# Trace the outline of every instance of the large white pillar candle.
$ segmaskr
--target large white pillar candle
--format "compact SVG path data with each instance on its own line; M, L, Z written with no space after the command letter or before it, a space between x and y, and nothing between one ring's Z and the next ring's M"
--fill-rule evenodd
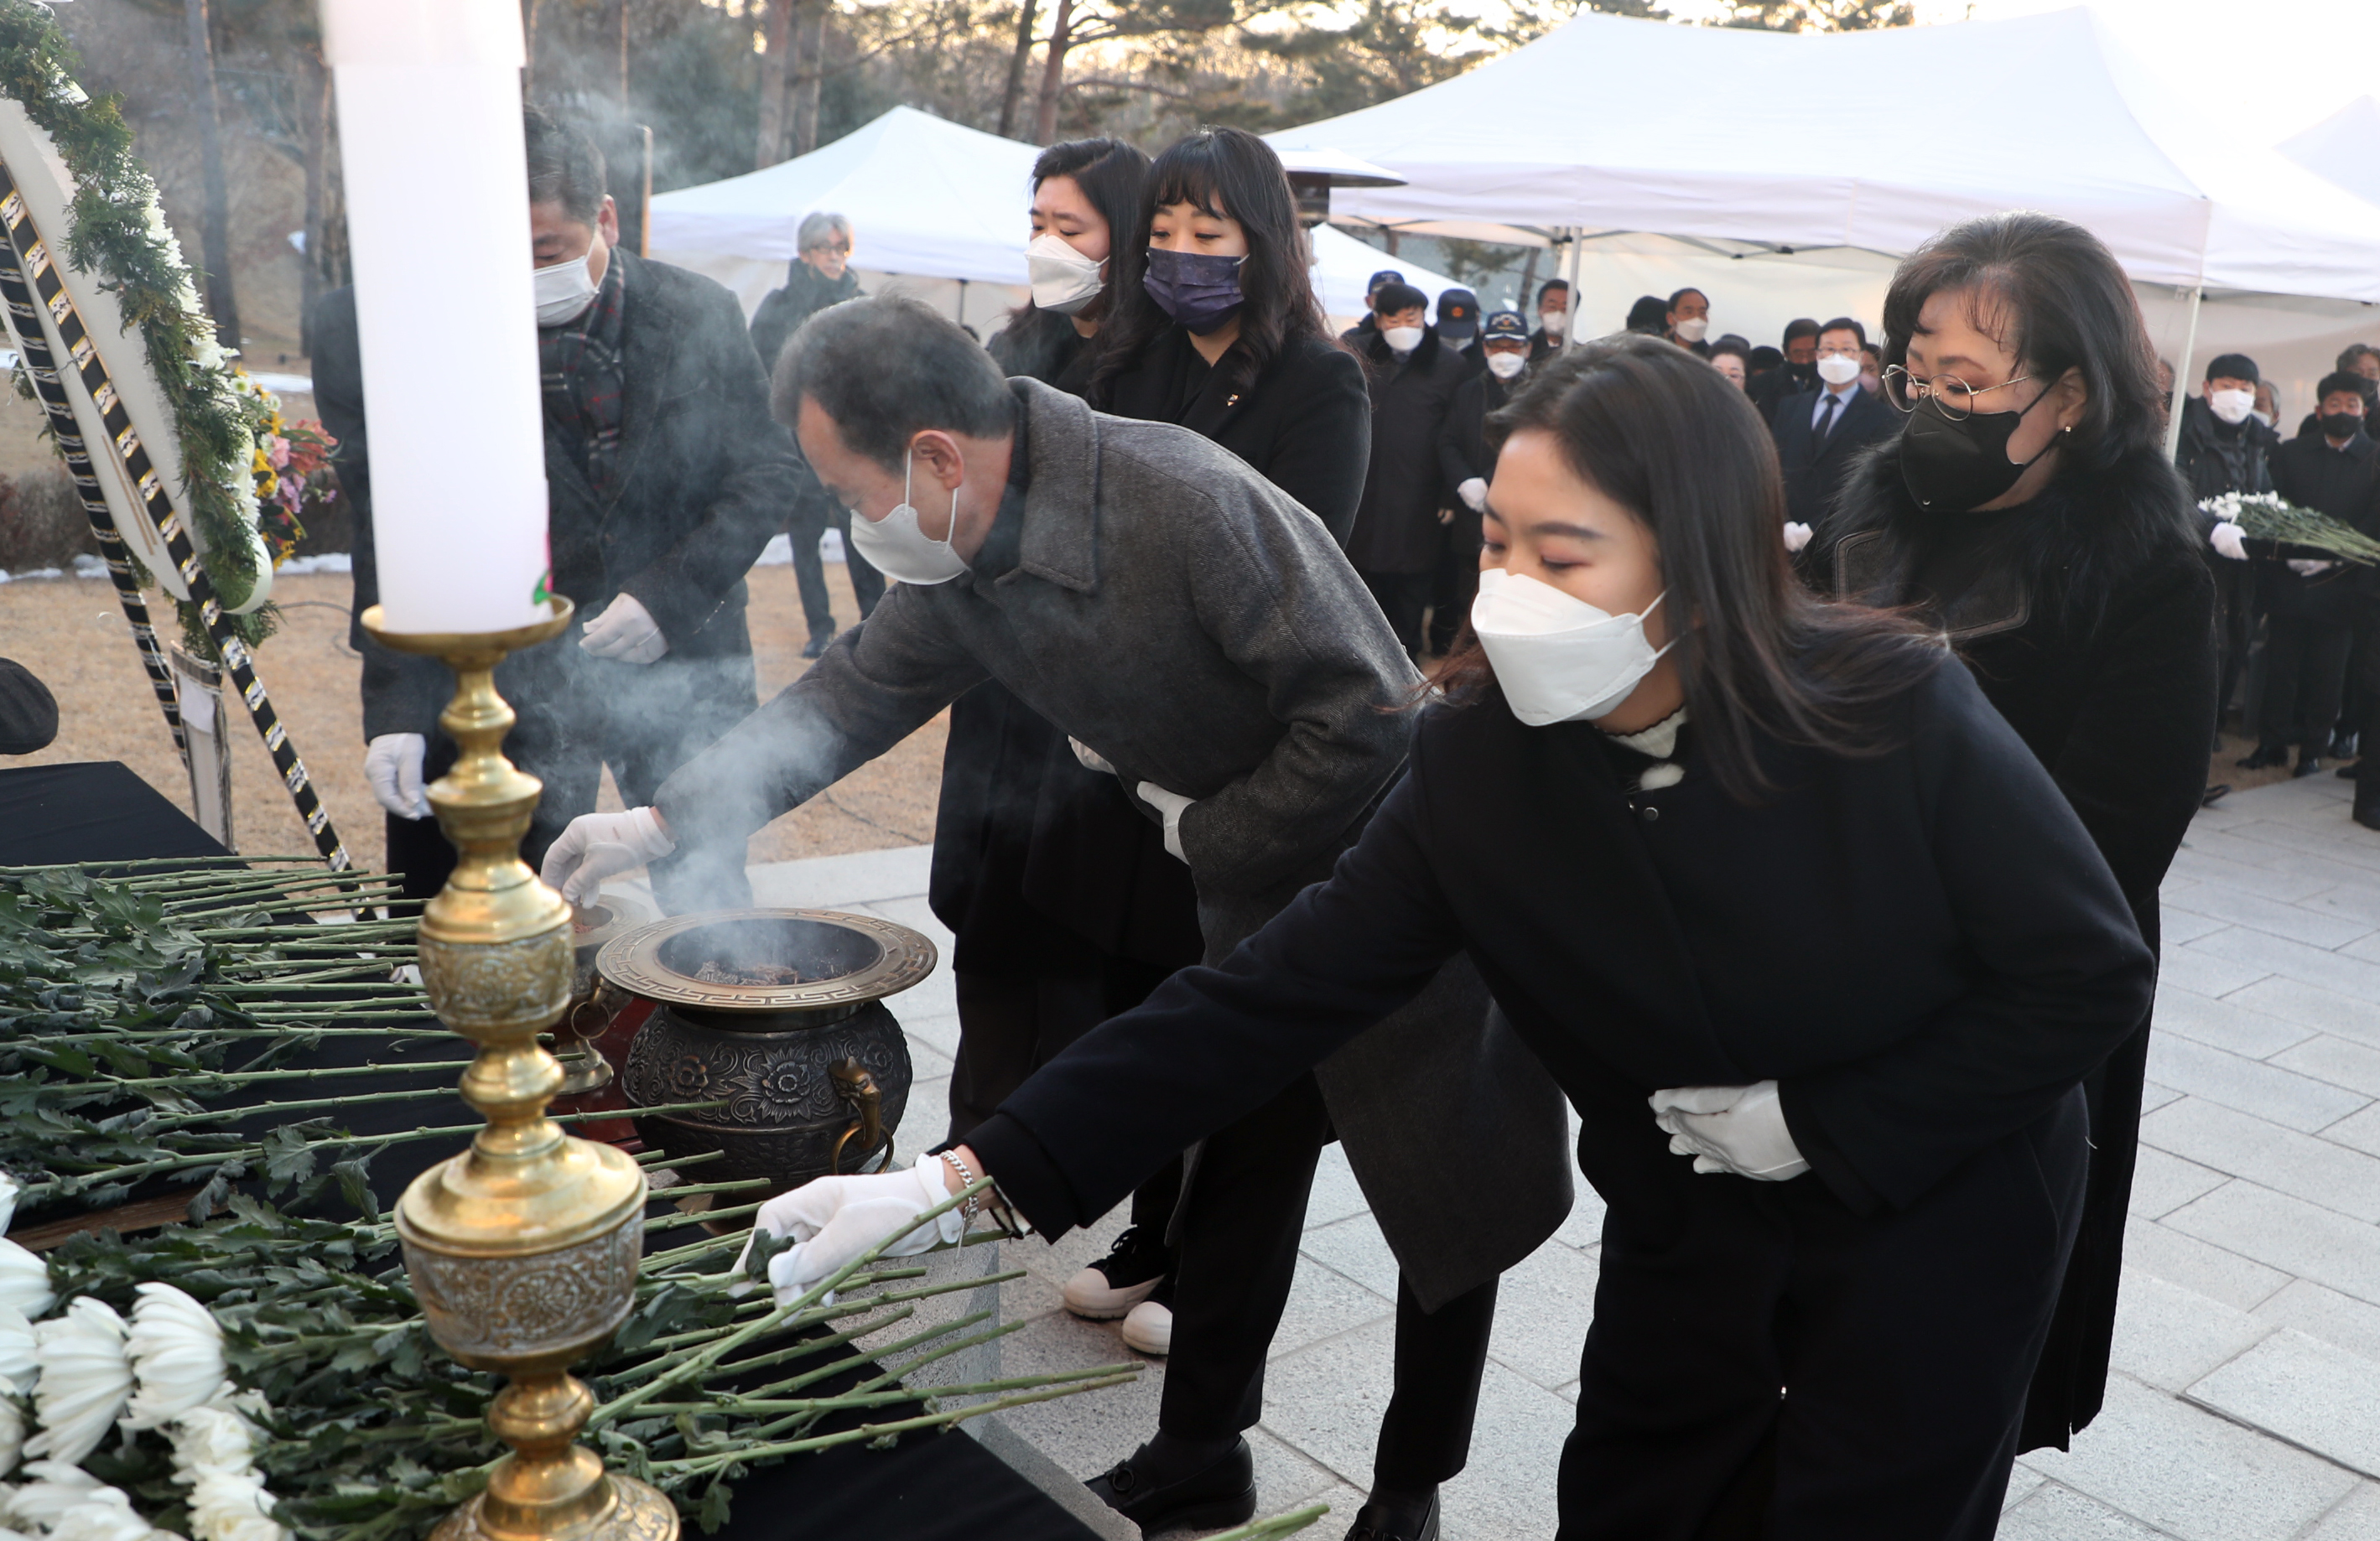
M520 86L525 45L517 0L321 0L325 55L334 74L366 405L380 597L384 628L402 633L475 633L511 629L545 618L547 504Z

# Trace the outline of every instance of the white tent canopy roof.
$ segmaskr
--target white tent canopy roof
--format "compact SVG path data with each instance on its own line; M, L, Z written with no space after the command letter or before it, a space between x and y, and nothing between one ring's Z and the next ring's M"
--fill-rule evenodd
M867 125L809 154L743 176L659 195L652 200L650 249L665 260L731 258L783 263L795 257L799 222L810 212L826 211L844 214L854 226L854 266L874 273L1021 285L1027 281L1025 258L1031 170L1040 148L970 129L907 107L895 107Z
M1345 190L1334 199L1334 214L1410 228L1632 231L1776 248L1853 247L1899 256L1956 220L2010 208L2036 208L2084 224L2107 243L2135 280L2226 290L2380 302L2380 212L2273 151L2233 147L2200 127L2189 105L2141 71L2086 9L2012 19L1832 34L1782 34L1585 15L1525 47L1453 79L1375 107L1270 136L1279 149L1330 148L1396 171L1407 187ZM1866 81L1860 91L1779 91L1780 80ZM1908 121L1878 104L1914 103Z
M2336 113L2276 147L2283 155L2371 203L2380 205L2380 101L2367 94L2352 100Z

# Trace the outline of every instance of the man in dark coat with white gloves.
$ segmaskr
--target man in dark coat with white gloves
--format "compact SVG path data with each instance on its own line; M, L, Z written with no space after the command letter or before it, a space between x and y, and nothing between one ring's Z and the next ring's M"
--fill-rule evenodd
M957 327L914 301L880 297L825 311L795 335L780 362L772 398L831 494L855 510L854 534L900 583L859 629L842 635L810 672L672 778L650 807L581 819L552 847L545 878L583 897L605 874L675 848L705 859L718 905L743 903L742 855L747 834L895 745L979 680L995 678L1115 773L1193 871L1209 961L1219 962L1347 850L1404 763L1419 678L1321 522L1228 452L1177 426L1111 418L1030 379L1009 381ZM1429 1494L1464 1462L1499 1273L1531 1252L1570 1207L1564 1119L1550 1080L1503 1030L1491 1031L1475 972L1451 965L1423 998L1201 1150L1174 1222L1183 1245L1166 1399L1159 1437L1093 1486L1144 1529L1245 1519L1256 1503L1245 1430L1258 1418L1265 1349L1286 1301L1318 1148L1335 1128L1402 1268L1398 1341L1411 1355L1381 1431L1382 1483Z
M496 681L518 716L506 752L545 785L523 853L534 862L574 815L592 809L606 766L629 802L643 801L687 757L740 721L757 702L743 578L803 489L818 495L787 432L766 413L766 382L733 296L713 281L623 250L601 156L584 134L531 107L525 121L538 293L552 589L574 600L577 615L565 636L508 658ZM388 815L388 864L413 900L436 894L455 860L421 791L455 756L437 722L454 683L439 660L392 652L355 626L350 641L361 653L367 779ZM378 601L369 445L353 289L326 295L314 316L316 397L327 429L340 443L334 462L354 515L354 613ZM673 913L697 904L676 882L674 861L653 871L655 893Z
M1371 392L1372 425L1369 464L1346 555L1373 594L1397 639L1416 661L1424 651L1423 620L1432 600L1432 579L1455 491L1441 485L1437 445L1454 395L1470 372L1458 353L1425 322L1426 296L1407 284L1384 285L1374 301L1379 330L1359 348Z

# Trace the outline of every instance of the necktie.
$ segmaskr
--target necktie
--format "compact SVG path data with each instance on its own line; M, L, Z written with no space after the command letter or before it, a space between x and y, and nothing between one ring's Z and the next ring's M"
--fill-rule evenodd
M1830 393L1826 393L1819 409L1819 418L1814 435L1814 443L1822 446L1827 442L1840 405L1841 398Z

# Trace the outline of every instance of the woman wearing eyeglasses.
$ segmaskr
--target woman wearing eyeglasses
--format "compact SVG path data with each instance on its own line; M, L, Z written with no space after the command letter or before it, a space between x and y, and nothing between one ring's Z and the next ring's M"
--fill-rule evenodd
M2163 412L2155 356L2128 281L2107 249L2083 228L2037 213L2005 213L1953 226L1901 265L1885 299L1885 396L1904 413L1903 431L1855 471L1821 538L1823 568L1839 596L1907 607L1945 630L1990 700L2054 777L2107 862L2152 949L2158 940L2157 888L2202 798L2216 682L2212 585L2193 533L2190 496L2162 450ZM2149 1034L2148 1013L2087 1082L2093 1145L2087 1204L2053 1329L2027 1405L2022 1448L2060 1447L2099 1410L2107 1373Z

